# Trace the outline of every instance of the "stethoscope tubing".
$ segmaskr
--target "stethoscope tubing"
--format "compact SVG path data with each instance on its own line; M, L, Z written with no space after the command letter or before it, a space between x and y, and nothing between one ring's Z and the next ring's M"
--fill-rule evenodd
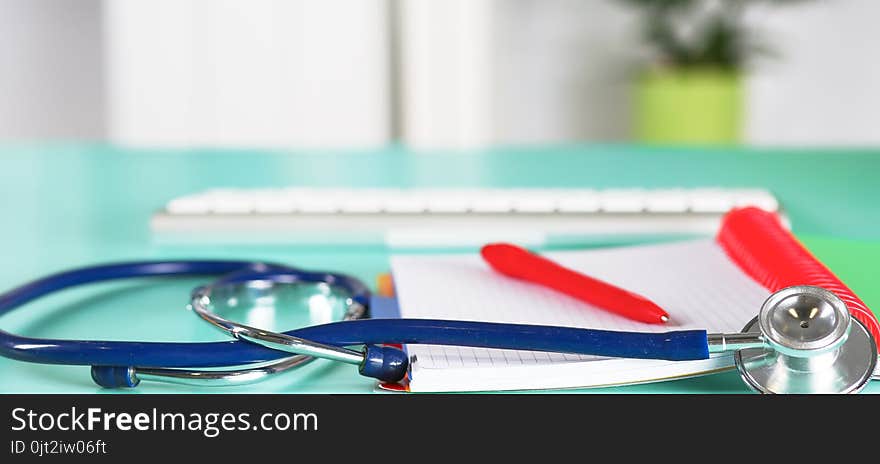
M221 275L214 283L193 290L189 307L201 317L238 339L222 342L151 342L45 339L19 336L0 330L0 356L33 363L92 366L92 379L103 387L133 387L143 379L195 385L239 385L261 380L272 374L292 370L321 356L359 365L360 374L395 383L406 375L409 359L404 351L386 344L422 344L553 352L620 358L660 359L676 361L707 359L713 353L736 351L736 366L752 388L764 392L805 392L817 389L814 379L803 376L801 358L819 355L835 360L837 375L820 377L819 392L858 392L876 372L877 347L866 328L862 337L832 337L827 346L803 350L784 339L768 345L766 329L759 333L709 334L704 330L658 332L623 332L567 327L427 319L367 319L370 290L357 279L343 274L305 271L282 265L247 261L181 260L119 263L76 269L41 278L0 295L0 316L45 295L82 284L131 278L196 275ZM275 284L308 283L338 287L347 294L347 309L342 321L277 333L228 321L212 312L211 292L223 285L263 286ZM832 293L819 287L797 286L776 291L763 305L757 319L786 309L774 300L811 295L815 301L827 303L839 316L848 314L846 305ZM747 359L740 355L750 348L762 348ZM779 375L791 378L778 386ZM849 317L842 317L840 324L848 327ZM347 348L362 345L360 352ZM792 324L782 323L784 331Z
M584 354L603 356L679 360L704 359L708 357L707 334L702 330L694 330L656 333L621 332L563 327L422 319L366 319L331 323L288 331L284 334L334 346L346 346L366 344L432 344ZM220 342L146 342L71 340L30 338L0 331L0 355L21 361L38 363L101 366L130 366L164 368L195 368L237 366L270 361L291 356L291 354L239 340ZM101 265L52 275L0 295L0 314L53 292L81 284L136 277L227 274L220 282L238 282L282 276L305 282L331 283L343 287L359 301L367 300L370 292L356 279L340 274L306 272L285 266L241 261L154 261Z
M251 364L286 358L288 354L242 341L207 342L148 342L50 339L26 337L0 330L0 355L20 361L47 364L106 366L133 366L170 368L183 367L218 367ZM0 315L54 292L85 284L133 278L173 276L223 275L230 280L240 273L267 272L285 272L303 282L330 283L340 286L356 300L366 302L369 298L369 290L357 279L342 274L309 272L277 264L232 260L164 260L115 263L81 268L50 275L21 286L0 295Z
M626 358L681 360L694 360L707 359L709 355L706 330L669 331L660 333L640 332L625 332L553 326L425 319L365 319L361 320L336 322L305 328L285 333L303 338L341 346L363 344L424 344L550 352Z

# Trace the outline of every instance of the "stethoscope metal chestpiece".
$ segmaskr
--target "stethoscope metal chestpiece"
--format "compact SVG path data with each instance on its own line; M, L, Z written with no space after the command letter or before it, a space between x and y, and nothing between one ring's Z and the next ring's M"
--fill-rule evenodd
M851 393L860 391L871 378L877 363L877 346L867 330L857 319L852 318L844 302L833 293L820 287L808 286L793 286L775 292L764 303L758 316L745 326L743 333L760 334L764 347L740 349L735 355L736 366L745 382L756 391L766 393Z

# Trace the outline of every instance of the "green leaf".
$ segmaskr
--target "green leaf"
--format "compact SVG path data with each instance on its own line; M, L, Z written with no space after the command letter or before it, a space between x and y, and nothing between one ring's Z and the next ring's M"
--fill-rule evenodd
M753 55L769 54L771 47L751 37L754 32L744 24L744 11L749 5L758 3L791 4L805 3L812 0L722 0L718 2L703 0L618 0L642 11L643 38L654 50L659 62L675 66L685 67L694 66L710 66L736 69L745 66ZM695 32L689 37L683 37L679 30L683 27Z

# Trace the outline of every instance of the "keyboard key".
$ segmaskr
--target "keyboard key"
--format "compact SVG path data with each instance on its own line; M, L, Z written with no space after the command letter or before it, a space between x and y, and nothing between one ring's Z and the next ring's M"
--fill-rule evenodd
M650 212L667 213L682 213L687 211L688 207L688 197L684 190L660 190L645 196L645 209Z
M545 192L536 194L520 193L513 201L512 209L517 212L524 213L553 213L556 209L558 199L552 195Z
M589 190L577 190L570 193L562 193L557 205L557 210L561 212L578 213L594 213L599 211L601 206L599 196L595 191Z
M697 189L688 193L691 212L726 212L735 206L734 199L730 192L720 189Z
M778 202L775 197L763 190L752 189L750 190L745 190L736 194L735 203L737 207L754 206L769 211L776 211L779 207Z
M644 191L635 189L614 189L605 191L600 193L600 206L603 211L613 213L633 213L643 211L646 206L646 199Z
M211 211L215 213L226 214L246 214L254 211L254 198L246 192L230 191L222 190L224 191L216 191L209 193L208 199Z
M513 210L513 201L508 197L502 194L493 192L485 195L477 195L470 200L470 208L472 212L479 213L506 213Z
M390 197L385 200L383 208L385 212L394 213L419 213L424 212L427 208L427 201L419 196L400 194L402 195Z
M210 210L210 203L206 197L202 196L194 196L190 197L184 197L172 200L168 203L166 208L169 213L176 214L207 214Z
M440 191L432 191L427 193L425 199L428 212L437 213L464 213L468 211L469 207L469 201L466 194L459 191L451 190L446 192Z

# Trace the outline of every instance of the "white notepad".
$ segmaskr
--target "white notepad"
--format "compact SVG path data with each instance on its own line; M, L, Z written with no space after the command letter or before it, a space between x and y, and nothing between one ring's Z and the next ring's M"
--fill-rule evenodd
M433 318L549 325L616 330L649 331L704 329L710 332L738 332L754 317L770 292L742 272L713 240L683 242L578 251L552 252L543 254L560 264L641 294L663 307L670 315L670 322L662 326L632 321L544 287L500 275L489 268L477 253L462 255L399 255L391 257L391 268L402 318ZM410 391L475 391L574 388L639 383L703 374L732 367L732 355L719 355L707 360L691 361L637 360L539 352L425 345L408 345L406 349L411 358Z

